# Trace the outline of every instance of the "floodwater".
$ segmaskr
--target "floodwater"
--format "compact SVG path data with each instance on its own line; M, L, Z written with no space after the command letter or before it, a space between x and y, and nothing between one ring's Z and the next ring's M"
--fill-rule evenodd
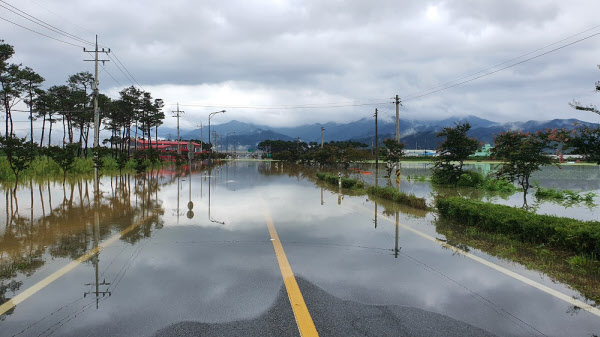
M22 182L14 192L13 186L1 186L0 203L7 210L0 217L0 304L19 298L18 302L0 316L0 336L135 336L174 335L186 329L231 335L299 335L266 222L271 218L317 330L322 335L426 335L427 327L437 326L438 335L469 335L482 335L486 331L499 336L592 336L600 334L600 317L431 240L427 236L443 239L435 230L435 213L371 201L364 195L348 195L315 179L315 169L278 163L236 161L207 169L198 166L181 170L164 170L135 176L101 177L97 187L92 179ZM537 178L541 185L600 192L598 167L565 166L561 171L543 170ZM577 292L537 272L474 250L475 256L580 301L590 303ZM564 207L541 202L537 210L585 219L598 218L597 208L584 206ZM432 200L434 192L427 182L401 180L401 189ZM481 195L482 200L519 205L523 197L517 196ZM417 163L403 166L403 174L428 174L427 167ZM381 173L378 184L387 184ZM368 182L375 177L362 175Z
M600 220L600 166L594 165L580 165L564 164L559 167L555 166L547 166L532 175L531 182L536 183L545 188L567 189L583 194L591 192L596 194L592 203L581 202L573 204L545 199L539 199L535 197L535 187L530 188L527 196L528 206L533 208L536 213L561 216L584 220ZM402 191L426 198L431 206L434 202L434 196L438 195L451 196L461 196L481 201L520 207L523 205L523 192L518 192L511 194L483 191L470 188L448 188L432 186L428 181L419 181L412 177L417 176L430 177L433 164L429 162L409 162L402 162L400 187ZM362 174L355 171L344 171L349 177L361 180L370 185L376 184L376 177L380 186L392 186L397 187L394 176L391 180L386 177L385 164L380 163L378 176L374 164L361 164ZM484 176L496 170L498 164L486 163L465 164L464 169L478 171ZM337 173L339 169L331 171ZM413 179L407 179L408 175Z

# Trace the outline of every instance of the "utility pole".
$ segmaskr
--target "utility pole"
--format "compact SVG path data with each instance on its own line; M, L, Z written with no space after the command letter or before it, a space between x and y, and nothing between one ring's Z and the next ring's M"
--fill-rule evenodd
M323 147L324 132L325 128L323 127L321 127L321 150Z
M399 143L400 145L400 138L399 117L399 108L401 104L401 103L400 99L398 95L395 96L396 116L396 134L395 139L398 145ZM401 167L401 162L399 158L396 168L397 172L396 171L398 182L398 189L400 189L399 171Z
M398 144L400 141L400 137L399 118L399 107L401 104L401 100L400 100L398 95L395 96L396 114L396 134L395 139Z
M375 158L376 164L376 185L379 185L377 184L378 180L378 159L379 155L378 138L378 110L376 107L374 116L375 118L375 152L376 160Z
M176 115L172 117L176 117L177 119L177 153L180 154L181 154L180 141L180 126L179 121L180 117L180 113L182 113L185 111L180 111L179 108L179 103L177 103L177 110L171 112L176 113Z
M95 76L93 85L94 109L94 143L93 145L95 150L99 145L99 135L100 119L98 105L99 87L99 81L98 62L100 61L104 63L111 60L102 59L101 61L99 58L99 52L106 53L106 54L110 53L110 49L106 50L103 47L100 51L98 48L98 38L96 34L95 46L95 50L88 50L85 48L82 50L87 53L94 52L94 60L83 60L86 61L91 61L95 62ZM98 176L97 157L97 151L95 151L94 156L94 172L96 180Z

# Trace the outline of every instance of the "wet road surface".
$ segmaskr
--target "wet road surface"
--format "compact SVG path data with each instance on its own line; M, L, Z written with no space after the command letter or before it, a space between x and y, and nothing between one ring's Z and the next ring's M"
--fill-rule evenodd
M274 244L278 239L315 329L322 336L592 336L600 334L600 317L415 233L443 239L434 229L435 214L368 200L366 196L347 196L314 180L314 171L264 162L234 162L209 171L197 168L185 172L163 171L142 176L106 177L101 180L101 194L94 195L93 181L25 182L15 194L6 187L1 202L7 205L6 220L0 227L0 303L29 295L0 316L0 336L298 336L300 323L295 296L290 294L285 272ZM579 293L536 272L472 249L469 253L558 292L589 304ZM267 226L270 218L278 236L275 241ZM60 274L69 263L76 263L72 269Z

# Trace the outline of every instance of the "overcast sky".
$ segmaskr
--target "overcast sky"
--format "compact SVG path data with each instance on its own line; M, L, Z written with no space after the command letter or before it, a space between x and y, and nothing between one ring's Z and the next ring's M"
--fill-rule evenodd
M242 1L140 0L3 0L0 4L8 3L67 32L91 41L97 32L101 44L110 47L144 89L168 102L166 109L173 110L179 101L191 124L206 124L208 113L222 108L193 107L189 104L237 106L326 105L332 103L356 103L391 102L390 98L397 93L402 98L482 70L599 25L600 2L596 0L568 1L469 0L443 1L322 1L246 0ZM600 116L571 109L567 104L574 99L587 103L600 103L600 93L594 93L594 83L600 79L600 39L599 35L547 55L473 82L424 97L407 101L401 109L401 118L418 119L446 118L457 115L474 115L496 121L518 121L534 119L574 118L599 122ZM81 61L89 57L80 48L55 41L0 20L0 39L15 46L16 54L12 61L31 67L46 78L46 87L63 83L70 74L85 70L93 72L93 63ZM288 126L328 121L347 122L372 116L375 105L336 108L284 109L255 109L226 107L227 114L214 116L211 123L219 124L233 119L273 126ZM0 17L73 43L79 43L53 33L0 7ZM114 98L122 88L104 70L100 72L101 90ZM105 69L126 87L132 84L111 61ZM527 57L600 32L599 27ZM393 104L378 105L385 119L395 114ZM165 125L175 126L175 118L167 118ZM184 119L181 126L192 127Z

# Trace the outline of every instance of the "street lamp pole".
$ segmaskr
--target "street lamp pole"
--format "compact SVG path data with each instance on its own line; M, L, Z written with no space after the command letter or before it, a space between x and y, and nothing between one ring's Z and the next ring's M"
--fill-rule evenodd
M212 117L216 114L221 113L225 113L226 111L227 110L223 110L219 111L213 112L209 114L208 123L209 142L209 144L213 145L212 144L210 138L211 133L210 132L210 121ZM211 150L213 150L212 147L211 145Z

